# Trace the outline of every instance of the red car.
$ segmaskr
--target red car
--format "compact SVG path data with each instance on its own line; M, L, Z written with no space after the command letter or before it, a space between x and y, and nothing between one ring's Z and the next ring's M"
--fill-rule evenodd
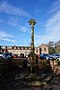
M37 54L37 58L40 58L40 56L41 55Z
M13 58L18 58L18 55L17 54L13 54L12 57Z

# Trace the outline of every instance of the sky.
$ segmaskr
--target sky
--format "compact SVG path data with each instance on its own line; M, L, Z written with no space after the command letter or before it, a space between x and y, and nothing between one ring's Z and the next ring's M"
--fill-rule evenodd
M59 40L60 40L60 0L0 0L0 45L11 46L15 45L18 46L30 46L31 44L31 25L27 22L31 19L35 19L37 23L36 24L34 27L34 40L35 46L38 46L43 43L47 44L49 41L53 41L55 42Z

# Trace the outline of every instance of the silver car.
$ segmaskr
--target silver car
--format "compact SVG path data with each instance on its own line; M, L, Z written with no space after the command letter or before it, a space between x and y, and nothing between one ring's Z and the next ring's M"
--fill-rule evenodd
M3 57L3 54L5 53L1 52L0 53L0 59L4 58Z
M58 58L56 59L60 61L60 57L56 57Z

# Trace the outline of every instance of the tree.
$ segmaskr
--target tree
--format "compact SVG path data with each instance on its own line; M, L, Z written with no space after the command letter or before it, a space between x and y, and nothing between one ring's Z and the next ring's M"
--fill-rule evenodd
M59 41L55 43L55 45L56 53L60 53L60 39Z
M48 45L49 49L49 54L53 54L56 53L55 44L53 41L49 41Z
M56 53L59 54L60 54L60 40L54 43L53 41L49 41L48 45L49 49L49 53L52 54Z

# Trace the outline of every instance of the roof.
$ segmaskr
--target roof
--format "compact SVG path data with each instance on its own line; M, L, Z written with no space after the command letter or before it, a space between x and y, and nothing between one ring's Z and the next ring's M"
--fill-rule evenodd
M38 47L44 46L48 47L48 45L43 43L39 46Z

